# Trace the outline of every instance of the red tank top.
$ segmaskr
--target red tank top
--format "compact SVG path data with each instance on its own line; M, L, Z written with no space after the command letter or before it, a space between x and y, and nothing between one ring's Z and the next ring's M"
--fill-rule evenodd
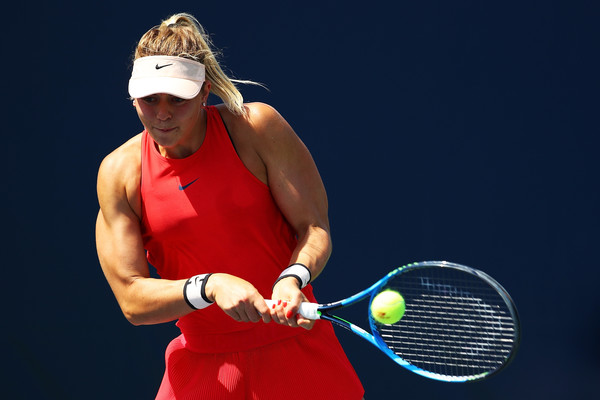
M266 299L270 297L273 283L289 262L297 241L294 231L277 206L268 187L254 176L239 159L218 110L214 107L207 107L207 130L203 144L195 153L185 159L167 159L159 153L154 142L147 132L142 133L142 174L141 185L142 207L142 236L148 259L162 278L175 280L188 278L196 274L221 272L235 275L252 283ZM239 351L257 347L299 334L303 331L271 323L240 323L227 316L216 304L204 309L193 312L179 319L177 323L190 349L201 352ZM310 285L303 291L314 302Z

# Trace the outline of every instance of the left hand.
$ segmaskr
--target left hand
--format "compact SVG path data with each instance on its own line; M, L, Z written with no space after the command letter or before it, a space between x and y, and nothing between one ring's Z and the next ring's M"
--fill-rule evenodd
M269 310L263 298L255 287L247 281L235 276L223 273L215 273L210 276L206 283L206 294L209 300L213 301L228 315L233 319L240 322L257 322L261 320L266 323L271 321Z
M299 288L297 280L293 277L289 277L280 280L273 289L272 299L276 301L274 308L270 309L272 319L277 323L293 327L301 327L310 331L314 325L315 321L307 319L297 313L301 303L308 300Z

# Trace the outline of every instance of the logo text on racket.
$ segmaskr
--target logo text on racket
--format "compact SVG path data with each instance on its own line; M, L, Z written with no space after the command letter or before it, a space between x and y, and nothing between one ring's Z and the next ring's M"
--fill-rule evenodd
M454 286L447 284L438 283L433 281L428 277L419 277L421 285L429 291L437 294L442 295L453 297L472 297L472 294L461 289L459 289Z

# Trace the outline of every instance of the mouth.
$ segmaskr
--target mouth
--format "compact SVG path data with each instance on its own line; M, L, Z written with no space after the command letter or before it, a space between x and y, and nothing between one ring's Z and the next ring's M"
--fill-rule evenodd
M156 130L162 133L168 133L174 131L176 129L175 127L171 128L163 128L155 127L155 131Z

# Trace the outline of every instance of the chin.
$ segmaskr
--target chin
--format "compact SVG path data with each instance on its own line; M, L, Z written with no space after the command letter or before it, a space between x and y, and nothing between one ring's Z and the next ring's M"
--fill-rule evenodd
M153 131L149 131L150 137L154 140L156 144L160 145L161 147L165 147L167 148L176 145L179 139L179 135L174 134L174 131L169 132Z

